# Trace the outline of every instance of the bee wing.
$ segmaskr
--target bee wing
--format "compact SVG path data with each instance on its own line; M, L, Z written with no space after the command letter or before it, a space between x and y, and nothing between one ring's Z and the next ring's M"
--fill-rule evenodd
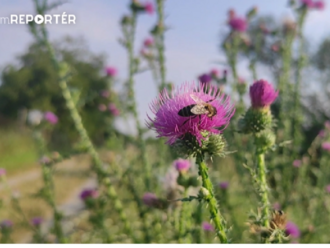
M190 93L190 97L198 104L204 104L205 102L201 99L196 96L197 95L191 94Z
M204 106L205 105L199 104L197 104L193 107L192 107L190 111L194 114L197 115L207 114L208 112L207 108L206 110Z

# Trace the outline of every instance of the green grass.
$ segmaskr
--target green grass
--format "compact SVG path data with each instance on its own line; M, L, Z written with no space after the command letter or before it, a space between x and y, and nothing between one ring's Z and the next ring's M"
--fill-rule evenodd
M31 136L28 132L9 129L0 129L0 168L5 168L9 174L13 174L21 170L26 170L30 168L36 164L37 159L37 154L35 146L33 140Z

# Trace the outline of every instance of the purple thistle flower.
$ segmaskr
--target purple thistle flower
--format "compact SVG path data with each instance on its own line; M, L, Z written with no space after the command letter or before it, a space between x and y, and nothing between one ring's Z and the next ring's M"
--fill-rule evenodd
M329 194L330 193L330 184L326 186L326 190Z
M4 168L0 168L0 177L6 175L6 170Z
M246 19L238 17L235 17L235 16L229 20L229 26L230 26L232 30L240 32L245 32L247 28L247 23Z
M324 1L315 1L313 4L314 9L321 10L323 10L325 8L325 4Z
M322 149L326 151L330 151L330 142L324 142L322 145Z
M34 226L38 227L42 224L43 220L43 218L39 217L35 217L31 220L31 224Z
M149 121L147 123L148 127L154 129L158 133L158 137L165 137L168 139L166 143L173 144L176 140L181 138L188 133L196 137L196 138L201 145L201 139L205 139L200 132L204 131L208 131L209 133L218 134L222 132L227 126L235 111L234 106L230 102L230 98L223 94L216 96L217 87L213 86L208 86L208 93L205 93L205 85L200 83L198 87L191 83L185 83L180 87L173 90L171 94L169 94L166 88L160 94L150 105L151 110L155 116L154 120L148 116ZM211 118L204 113L197 118L179 116L178 112L189 105L196 104L196 101L191 97L192 95L200 99L205 102L211 100L210 104L217 110L217 114ZM218 128L222 127L222 131Z
M108 108L111 114L115 116L117 116L121 113L120 112L116 106L115 104L111 103L108 105Z
M154 43L154 42L153 38L149 37L150 38L146 38L143 43L145 47L149 47L153 45Z
M101 91L100 95L105 98L108 98L110 96L110 92L108 90L105 90Z
M320 138L324 138L325 136L325 129L324 131L323 129L319 131L318 135Z
M254 82L254 84L250 86L250 96L253 109L254 108L261 108L268 107L274 102L278 95L278 91L275 91L272 85L265 80L261 79L261 80Z
M99 192L95 189L85 189L81 192L80 197L81 199L85 201L86 200L90 198L93 198L94 199L98 197L99 196Z
M114 67L107 67L106 70L106 74L110 77L115 77L117 74L117 69Z
M213 225L205 221L202 223L202 227L204 231L214 231L214 229Z
M302 162L301 160L294 160L293 162L293 166L298 168L299 167L301 166Z
M44 113L44 119L50 123L52 124L56 124L58 121L58 117L53 113L49 111L48 111Z
M286 225L286 234L289 235L294 238L299 238L300 236L300 231L296 224L292 222L288 221Z
M229 186L229 182L225 181L224 182L220 182L219 185L220 188L224 190L228 188Z
M142 200L145 205L149 207L153 207L157 204L158 200L158 198L155 194L148 192L143 195Z
M10 220L6 219L2 221L1 220L0 227L4 229L5 228L11 228L13 226L13 222Z
M100 104L98 107L99 111L104 112L107 108L105 104Z
M144 8L147 13L151 15L154 13L154 6L151 2L147 2L144 4Z
M313 0L300 0L301 4L305 6L310 9L314 7L314 3Z
M198 78L201 83L206 84L210 83L212 80L212 76L209 74L203 74L198 77Z
M39 160L39 164L40 163L45 165L50 163L51 161L51 159L47 156L46 155L42 156Z
M185 172L189 170L190 166L190 162L189 160L179 159L177 160L175 160L173 164L177 171L181 172Z

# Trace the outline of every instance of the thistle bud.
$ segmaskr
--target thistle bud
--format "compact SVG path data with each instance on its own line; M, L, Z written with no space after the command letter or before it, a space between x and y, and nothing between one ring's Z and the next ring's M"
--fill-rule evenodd
M257 153L258 152L263 153L265 152L275 144L276 137L274 133L270 130L265 130L263 131L258 133L255 137L255 144L258 149Z
M238 122L238 128L240 132L248 134L249 133L257 133L272 127L272 116L270 112L267 108L265 110L249 108L245 114Z

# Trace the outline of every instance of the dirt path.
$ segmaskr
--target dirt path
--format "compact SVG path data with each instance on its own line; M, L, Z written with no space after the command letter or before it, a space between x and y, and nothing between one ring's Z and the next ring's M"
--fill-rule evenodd
M22 184L26 183L30 181L36 180L36 179L40 178L41 174L39 173L41 173L40 169L34 169L23 173L25 174L16 175L7 179L7 183L10 188L15 188ZM0 191L4 190L5 189L5 185L1 184L0 187Z

